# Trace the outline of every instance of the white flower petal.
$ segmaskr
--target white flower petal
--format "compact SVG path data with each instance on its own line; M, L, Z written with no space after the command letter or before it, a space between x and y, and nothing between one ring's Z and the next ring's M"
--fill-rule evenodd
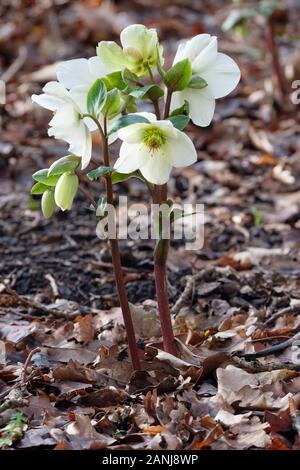
M123 128L118 131L118 138L128 143L137 143L141 142L143 133L143 131L150 125L146 123L136 123L130 125Z
M211 37L209 42L207 46L202 49L202 50L193 61L192 64L192 70L198 74L202 76L201 73L209 67L216 60L217 56L217 49L218 45L217 41L217 37L213 36L214 37Z
M58 109L55 113L49 124L50 126L54 126L62 129L62 130L66 127L71 127L75 125L79 122L79 116L78 114L72 105L68 103L66 103Z
M155 127L160 128L163 132L166 137L175 138L176 138L176 129L173 125L171 121L167 120L160 120L155 122Z
M138 24L134 24L127 27L121 32L120 36L120 40L122 45L124 49L129 48L133 48L141 54L141 58L146 59L155 52L156 55L156 47L158 40L157 33L155 29L147 29L144 25Z
M172 111L175 109L179 108L184 105L184 96L182 92L176 92L172 94L171 105L170 110Z
M159 185L165 184L168 180L172 169L172 166L169 160L169 157L166 152L164 148L154 152L148 153L148 157L145 164L139 168L145 179L151 183Z
M136 113L131 113L128 115L138 115L146 118L147 119L149 120L147 121L153 122L157 120L156 115L154 113L144 112L138 112Z
M136 170L145 163L149 155L147 155L143 146L141 143L137 144L128 144L127 142L123 142L121 146L120 151L119 157L115 163L114 167L118 172L127 174L132 172Z
M76 106L80 112L80 113L84 114L87 113L87 96L89 88L89 86L83 85L79 85L81 86L76 86L69 91L70 96Z
M90 132L86 125L82 122L81 121L82 135L82 140L83 138L82 145L82 151L80 155L81 157L82 163L81 168L84 169L87 167L90 162L92 154L92 137ZM71 151L71 147L70 145L70 149Z
M174 64L186 58L187 58L192 62L209 43L211 39L211 35L207 34L200 34L187 41L179 45L177 52L174 59Z
M201 77L206 81L215 98L221 98L227 95L235 89L240 80L241 75L240 70L236 62L227 55L222 53L218 53L215 61L208 69L201 73Z
M170 152L172 166L177 167L182 167L191 165L197 161L197 154L196 150L192 141L185 133L175 129L176 135L176 139L169 139L166 145L168 154Z
M75 59L62 62L58 64L56 72L59 82L66 88L70 89L76 86L84 85L89 86L91 85L91 80L88 60L83 58Z
M61 106L64 104L64 101L60 98L46 94L34 95L36 94L32 95L32 101L33 101L46 109L53 111L55 111Z
M178 46L177 51L174 58L173 65L177 63L178 62L182 61L183 59L187 58L187 54L186 56L185 51L187 43L186 41L184 42L180 42Z
M189 115L192 119L193 123L201 127L205 127L209 125L213 118L215 107L215 101L214 97L208 87L199 90L195 89L187 89L181 92L176 92L181 94L181 99L187 101L189 105Z
M58 97L60 97L63 99L69 99L69 94L68 90L66 90L62 84L56 81L53 81L49 82L44 86L43 91L44 93Z
M110 73L110 69L107 68L101 61L98 56L95 56L88 59L90 74L92 81L91 85L92 84L99 78L101 78L105 76Z
M136 47L138 50L140 47L140 40L144 33L145 29L146 29L144 25L138 24L132 24L134 25L130 25L123 29L120 35L120 41L122 45L123 48L128 47Z

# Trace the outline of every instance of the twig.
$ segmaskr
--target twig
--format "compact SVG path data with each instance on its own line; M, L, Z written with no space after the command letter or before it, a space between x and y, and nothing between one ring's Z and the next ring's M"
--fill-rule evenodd
M98 207L96 202L92 196L91 196L90 192L86 190L81 186L78 187L79 191L85 196L95 209L97 212Z
M69 315L68 315L61 311L56 309L51 309L44 306L38 302L31 300L28 299L23 296L22 296L8 286L5 286L5 291L10 294L13 298L23 306L36 309L47 315L52 315L59 318L69 318Z
M54 297L59 297L59 294L58 287L54 278L50 273L48 273L44 276L45 278L45 279L49 281L52 292Z
M285 340L289 339L289 336L279 335L275 336L271 336L259 338L252 339L251 342L252 343L263 343L275 341L281 340Z
M200 272L194 275L188 277L186 285L183 291L178 299L175 303L171 310L172 315L176 316L182 307L186 305L191 304L193 299L193 293L194 287L196 283L202 281L205 277L210 275L214 273L223 274L229 273L233 271L229 268L225 267L226 268L220 267L211 267L201 270Z
M240 354L239 357L242 357L247 360L252 360L261 357L269 356L282 351L293 345L294 341L299 340L300 340L300 332L295 335L286 341L285 341L281 343L254 353L250 353Z
M263 364L258 361L254 360L253 361L249 361L244 358L243 358L236 356L232 356L232 360L239 366L241 367L249 370L256 373L269 371L285 369L288 370L300 371L300 364L284 363L279 363Z
M26 47L22 45L19 50L19 54L15 60L1 76L0 79L6 83L10 81L17 72L21 69L25 62L27 57L28 51Z
M26 382L27 374L27 370L33 356L35 354L41 351L41 348L37 347L38 348L33 349L28 355L24 364L21 376L21 386L24 386Z
M289 315L287 314L296 315L300 314L300 303L298 303L294 305L291 305L278 311L278 312L269 317L264 323L266 324L264 325L269 325L273 324L276 320L284 315Z
M18 398L20 399L9 399L5 401L4 402L1 406L0 404L0 413L1 413L9 409L12 409L20 407L27 406L28 404L28 400L23 398Z

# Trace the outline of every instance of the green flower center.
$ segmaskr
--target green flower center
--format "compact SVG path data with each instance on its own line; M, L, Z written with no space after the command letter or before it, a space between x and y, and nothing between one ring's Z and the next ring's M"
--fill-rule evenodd
M166 137L163 131L159 128L155 127L150 127L152 128L145 129L143 133L142 140L142 141L149 149L153 151L158 149L162 147L166 142Z

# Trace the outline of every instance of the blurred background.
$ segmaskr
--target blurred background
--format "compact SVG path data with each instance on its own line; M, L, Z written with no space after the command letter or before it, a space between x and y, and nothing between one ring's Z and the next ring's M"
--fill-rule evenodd
M47 127L50 117L47 111L32 104L30 95L40 92L46 82L55 79L56 64L62 60L95 55L95 47L100 40L118 40L120 32L127 24L140 23L157 29L165 49L166 63L170 65L180 40L205 32L218 35L220 50L229 54L239 63L242 73L241 85L228 97L218 102L214 120L210 128L200 129L190 125L188 131L198 150L198 163L191 168L175 171L169 186L173 199L205 203L207 213L205 246L201 252L182 254L181 247L174 244L170 259L171 301L176 298L182 276L211 262L242 270L265 265L275 274L299 278L300 179L300 148L299 105L291 99L293 81L300 79L300 0L277 2L255 2L220 0L102 0L0 0L0 79L6 83L6 104L0 107L0 272L21 295L33 295L47 302L54 298L46 275L55 276L59 297L103 307L114 305L116 300L111 271L110 259L105 247L95 236L95 221L89 212L87 203L78 196L72 212L59 213L50 221L43 220L39 207L39 199L30 196L33 172L48 165L56 158L66 154L65 143L47 137ZM129 241L121 248L129 297L132 302L153 298L152 263L152 245L143 243L133 249ZM129 187L133 200L148 199L146 190L138 181ZM120 193L127 193L129 189L125 182L117 188ZM235 301L241 304L249 301L245 297ZM266 302L266 294L256 302ZM94 187L95 194L99 194L99 187Z

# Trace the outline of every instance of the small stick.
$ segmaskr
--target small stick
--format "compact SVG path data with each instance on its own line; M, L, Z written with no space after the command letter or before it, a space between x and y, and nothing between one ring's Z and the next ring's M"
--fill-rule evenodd
M9 409L12 409L20 407L27 406L28 405L28 401L27 399L19 398L17 399L9 399L5 401L0 406L0 413L1 413Z
M264 323L266 324L264 325L270 325L274 323L277 319L284 315L290 314L295 316L299 314L300 314L300 302L299 304L291 305L278 311L278 312L269 317Z
M264 372L283 369L296 371L300 371L300 364L282 363L263 364L258 361L254 360L253 361L249 361L244 358L243 358L236 356L232 356L232 360L239 366L246 369L250 370L250 371L255 373Z
M27 374L27 370L33 356L35 354L41 351L41 349L42 348L38 347L34 349L28 354L28 355L24 364L21 377L21 385L24 386L26 382Z
M38 302L31 300L28 299L23 296L22 296L8 286L6 285L5 287L5 291L11 295L18 302L25 307L33 308L40 311L45 314L48 315L52 315L59 318L69 318L69 316L63 312L59 310L55 309L51 309L44 306Z
M193 298L193 292L196 282L202 281L206 276L215 273L220 274L224 274L232 272L230 268L216 267L211 267L202 270L196 274L188 277L187 279L187 283L183 291L178 299L175 303L171 310L172 315L176 316L182 307L191 303Z
M28 51L26 47L22 46L19 50L19 54L15 60L1 76L0 79L6 83L10 81L13 77L23 66L27 58Z
M248 360L256 359L257 358L275 354L275 353L280 352L286 349L291 346L296 340L300 340L300 333L298 333L291 338L277 345L275 345L269 348L266 348L262 350L255 353L250 353L240 354L239 357L242 357Z
M54 278L50 273L48 273L44 276L45 278L45 279L49 281L52 292L54 297L59 297L59 294L58 287Z

